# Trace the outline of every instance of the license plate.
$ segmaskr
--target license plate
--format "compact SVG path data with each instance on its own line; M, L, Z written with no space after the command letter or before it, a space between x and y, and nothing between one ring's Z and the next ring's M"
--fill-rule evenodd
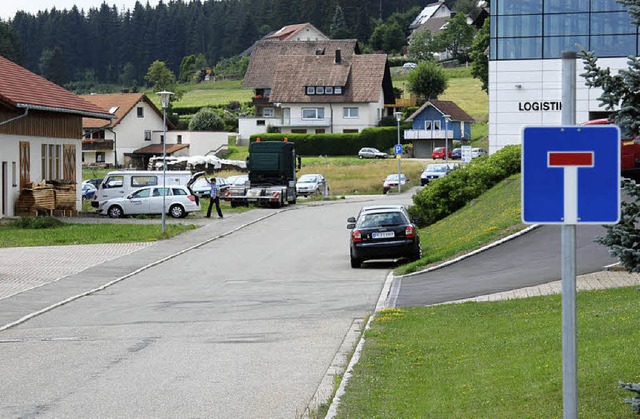
M373 239L386 238L393 238L394 236L394 232L392 231L388 231L390 232L376 232L372 233L372 237Z

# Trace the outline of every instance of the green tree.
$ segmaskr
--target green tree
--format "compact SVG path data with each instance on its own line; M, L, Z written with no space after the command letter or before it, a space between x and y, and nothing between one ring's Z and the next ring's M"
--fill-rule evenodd
M388 53L393 52L401 52L402 48L406 43L406 39L404 31L400 25L396 23L391 23L386 26L383 37L383 50Z
M475 33L475 28L466 22L466 18L463 14L459 13L449 20L445 29L437 35L437 39L442 49L450 53L452 58L461 62L466 60L468 51L472 44Z
M433 59L433 54L439 51L438 45L435 38L428 29L417 31L411 38L408 49L409 57L416 61L424 61Z
M330 38L335 39L345 39L349 37L349 31L347 27L344 14L342 9L339 4L337 4L330 27L330 33L329 31Z
M20 47L18 39L16 34L12 27L8 24L0 20L0 55L8 59L9 60L19 64L21 60L20 57Z
M57 46L52 49L47 49L43 50L39 63L40 71L41 75L50 81L59 85L63 85L69 81L69 78L67 72L66 62L61 49Z
M486 93L488 90L488 57L487 55L490 42L489 25L489 19L486 19L480 31L478 31L475 37L470 51L471 67L471 72L474 78L479 79L482 83L482 88Z
M151 64L145 77L145 79L155 92L156 91L169 90L174 87L176 80L175 76L163 61L156 60Z
M134 66L131 62L127 62L124 66L119 78L120 83L124 86L129 86L129 87L133 86L137 84L136 77L136 70Z
M588 52L582 49L581 54L586 72L580 75L585 78L585 84L589 87L602 88L602 94L598 99L604 109L611 112L611 117L622 130L624 138L632 138L640 135L640 97L638 93L640 89L640 60L636 57L629 57L627 62L628 68L619 70L617 74L613 75L609 67L603 69L597 64L598 59L593 51ZM623 187L629 201L622 203L621 219L618 224L608 227L606 235L598 239L600 243L604 244L610 248L610 253L618 257L624 268L630 272L640 272L640 236L637 224L640 214L640 191L634 182L623 181ZM640 0L619 0L618 2L626 6L632 21L636 26L640 25Z
M407 75L407 81L409 90L424 100L435 99L446 90L448 83L444 71L439 65L432 61L420 62L417 67Z
M189 81L195 70L195 60L196 60L194 55L188 55L183 58L180 65L179 74L179 81L184 82Z
M216 111L206 107L202 108L194 115L189 124L189 130L194 131L220 131L225 129L225 122L223 118Z
M453 7L453 10L458 13L461 13L467 15L471 15L478 10L477 3L479 2L476 0L457 0Z

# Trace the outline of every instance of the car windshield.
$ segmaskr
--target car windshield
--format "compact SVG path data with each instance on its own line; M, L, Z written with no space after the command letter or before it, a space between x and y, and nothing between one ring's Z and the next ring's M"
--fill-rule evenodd
M194 182L193 186L198 187L208 187L209 185L209 184L206 178L199 178Z
M304 175L297 181L300 183L313 183L317 182L317 177L315 176Z
M398 175L396 174L392 174L387 176L386 181L393 181L397 182L398 180ZM403 174L401 174L401 178L404 182L405 178L405 175Z
M243 185L248 181L248 177L246 177L242 176L235 179L233 183L235 185Z
M447 169L446 166L442 165L430 165L429 167L428 165L427 171L432 172L446 172Z

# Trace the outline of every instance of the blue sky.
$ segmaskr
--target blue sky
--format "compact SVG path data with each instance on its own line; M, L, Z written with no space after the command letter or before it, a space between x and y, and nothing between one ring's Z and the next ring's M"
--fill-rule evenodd
M0 0L0 19L7 20L14 17L16 12L20 10L34 14L41 10L50 9L54 6L60 10L67 9L71 9L74 4L80 9L87 10L91 8L97 8L102 4L104 0ZM120 10L132 9L135 4L136 0L105 0L109 6L115 5ZM150 6L155 6L159 0L149 0ZM144 5L148 0L139 0Z

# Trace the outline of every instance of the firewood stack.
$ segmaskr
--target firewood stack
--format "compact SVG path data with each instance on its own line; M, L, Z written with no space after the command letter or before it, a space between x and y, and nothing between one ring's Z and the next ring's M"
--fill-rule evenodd
M70 210L74 210L76 207L76 191L75 182L69 181L50 181L49 183L53 184L55 195L55 209Z
M55 207L55 194L53 186L47 184L44 180L39 183L32 183L30 188L23 188L20 192L20 194L16 203L16 214L32 214L44 210L53 210Z

